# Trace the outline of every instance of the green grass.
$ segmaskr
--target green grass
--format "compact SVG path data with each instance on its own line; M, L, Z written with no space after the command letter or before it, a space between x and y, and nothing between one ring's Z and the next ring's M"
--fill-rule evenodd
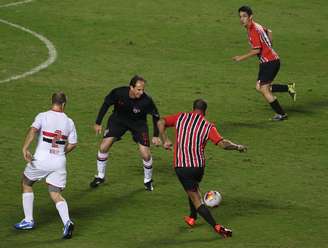
M327 215L327 199L328 91L327 79L328 33L326 28L328 21L327 2L322 0L308 1L249 1L255 12L255 20L273 29L274 45L282 60L282 67L276 81L285 82L291 80L297 83L298 100L293 104L288 95L279 95L279 99L291 118L283 123L270 123L272 111L255 89L258 62L254 58L236 65L230 57L246 52L249 48L245 30L240 26L236 11L243 3L239 1L162 1L67 0L63 1L37 0L25 5L0 9L1 18L40 33L53 42L58 52L58 60L48 68L32 76L0 85L0 197L0 247L180 247L184 246L193 247L328 247ZM142 74L149 82L146 89L154 98L162 115L190 110L192 101L199 96L209 101L208 119L215 122L224 137L248 145L248 154L223 151L210 144L207 148L207 170L201 186L203 191L215 189L222 193L224 199L221 206L211 211L219 222L234 229L233 239L221 241L202 219L195 229L187 229L181 218L188 213L187 199L171 168L172 153L153 147L155 191L149 194L143 190L143 171L137 148L128 134L113 147L108 168L108 182L93 192L88 185L95 172L95 157L99 140L91 128L103 99L110 89L126 84L135 73ZM16 232L11 226L22 218L20 186L20 175L25 165L21 153L21 146L28 128L37 113L48 109L51 94L57 90L64 90L69 96L67 112L75 121L79 137L79 148L69 155L67 188L64 193L77 228L71 241L60 241L62 224L49 197L44 182L35 186L35 204L34 213L38 228L28 232ZM47 50L39 40L29 34L0 23L1 40L0 49L0 80L26 71L36 66L47 58ZM0 0L1 5L15 0Z

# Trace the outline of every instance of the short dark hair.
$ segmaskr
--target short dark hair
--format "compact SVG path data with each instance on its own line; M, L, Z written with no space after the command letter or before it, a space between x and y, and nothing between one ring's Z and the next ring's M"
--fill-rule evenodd
M247 16L251 16L253 13L252 9L248 6L244 5L246 6L242 6L238 9L238 13L243 12L245 12L249 15Z
M205 113L207 108L207 102L205 100L201 99L196 99L193 103L193 110L199 110L203 112L201 113Z
M138 82L136 81L141 81L146 82L146 80L142 77L138 75L135 75L135 77L134 75L130 81L130 84L128 85L135 87L136 83Z
M64 92L57 92L53 94L52 97L52 104L55 104L62 105L62 104L67 102L67 100L66 96Z

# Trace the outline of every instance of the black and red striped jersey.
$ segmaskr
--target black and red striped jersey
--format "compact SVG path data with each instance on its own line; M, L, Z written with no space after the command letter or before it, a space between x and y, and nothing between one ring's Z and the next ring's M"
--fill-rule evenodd
M174 147L174 167L205 167L205 157L204 152L207 141L210 140L215 144L219 143L223 139L217 130L214 124L205 119L203 115L196 111L187 113L184 112L164 117L166 127L175 127L176 135L176 139Z

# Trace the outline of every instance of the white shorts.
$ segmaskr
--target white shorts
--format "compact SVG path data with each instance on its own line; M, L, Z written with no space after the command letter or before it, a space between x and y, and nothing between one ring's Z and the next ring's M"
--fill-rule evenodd
M63 189L66 185L66 178L67 174L66 169L66 159L57 159L55 160L33 161L31 162L33 163L28 163L24 171L24 174L29 180L34 181L39 181L45 178L46 178L46 183Z

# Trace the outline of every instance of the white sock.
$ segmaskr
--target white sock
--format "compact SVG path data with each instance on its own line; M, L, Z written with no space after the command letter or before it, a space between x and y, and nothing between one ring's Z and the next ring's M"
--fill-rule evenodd
M65 201L60 201L56 203L56 207L58 211L62 221L64 225L66 224L69 219L70 221L69 215L67 202Z
M146 183L152 180L152 156L149 161L147 161L143 160L144 172L144 183Z
M106 177L105 176L105 173L108 156L108 153L102 153L99 151L98 150L97 163L97 167L98 173L97 177L102 178Z
M26 221L31 222L33 219L33 208L34 194L33 192L29 192L27 193L23 193L22 195L22 199L23 207L25 218Z

